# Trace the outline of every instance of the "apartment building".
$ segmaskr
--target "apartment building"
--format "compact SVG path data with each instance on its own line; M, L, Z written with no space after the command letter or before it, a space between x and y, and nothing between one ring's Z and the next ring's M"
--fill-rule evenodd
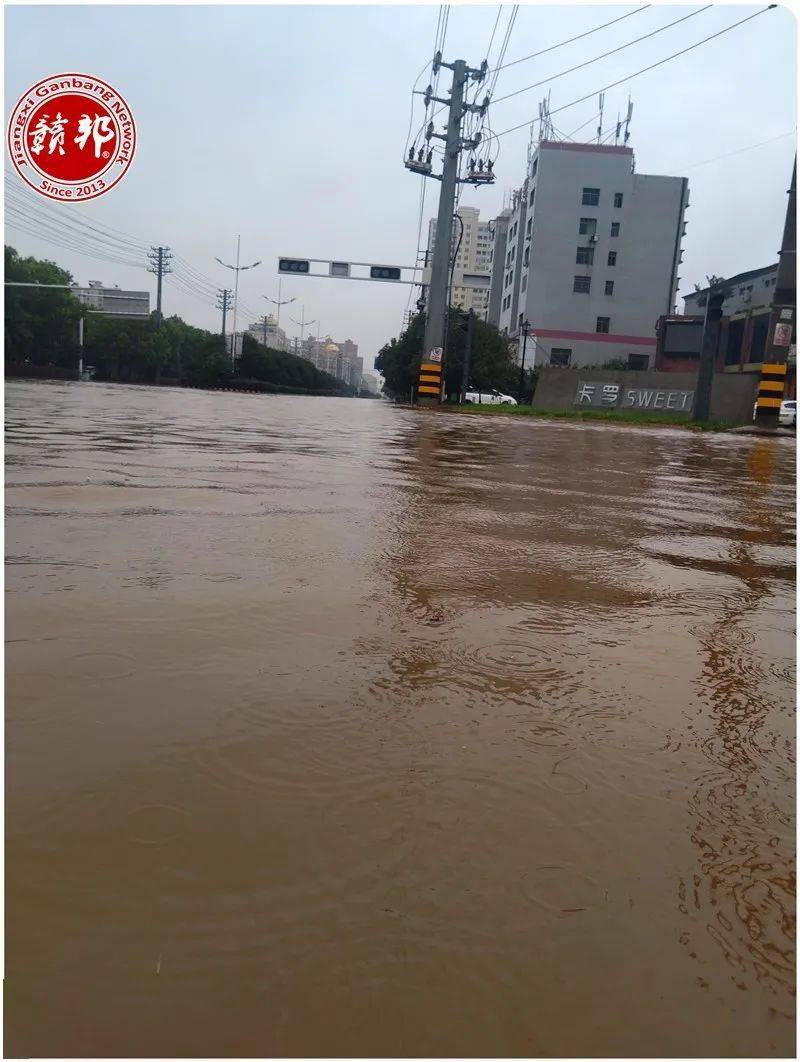
M360 387L363 370L363 358L358 356L358 345L348 338L337 343L329 335L322 339L309 337L298 346L297 353L311 362L319 369L354 387Z
M689 182L681 177L636 174L631 147L542 140L532 154L525 181L496 223L489 319L513 339L519 337L522 322L529 322L528 363L560 365L601 365L614 359L638 368L652 367L656 345L656 322L662 315L674 312Z
M481 222L479 209L471 207L458 207L457 214L463 226L454 221L451 245L451 259L455 253L451 299L452 306L465 310L471 309L483 320L488 315L490 287L488 282L484 285L476 285L474 281L466 285L465 278L471 275L484 275L488 277L491 271L494 231L492 222ZM436 240L436 219L431 219L429 223L428 249L430 263ZM423 272L423 284L430 285L430 265Z

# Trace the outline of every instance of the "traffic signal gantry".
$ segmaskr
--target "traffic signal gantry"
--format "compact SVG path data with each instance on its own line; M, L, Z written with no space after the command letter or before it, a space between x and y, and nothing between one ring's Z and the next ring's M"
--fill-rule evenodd
M418 267L412 266L400 266L307 257L309 258L281 256L278 260L278 274L353 280L362 280L386 283L416 284L414 274ZM326 267L321 270L312 270L312 265ZM402 275L404 271L412 274L408 280ZM365 275L358 275L362 270L367 271Z

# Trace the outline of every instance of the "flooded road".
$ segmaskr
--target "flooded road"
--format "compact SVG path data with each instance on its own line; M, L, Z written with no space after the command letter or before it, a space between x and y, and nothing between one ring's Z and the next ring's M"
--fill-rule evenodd
M104 385L7 383L6 1055L196 1055L788 1055L794 1052L794 441L417 413L370 401L218 394Z

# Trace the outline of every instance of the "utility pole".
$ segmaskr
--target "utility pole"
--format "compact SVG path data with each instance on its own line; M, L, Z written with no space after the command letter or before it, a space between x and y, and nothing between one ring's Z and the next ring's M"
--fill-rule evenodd
M266 296L263 297L277 307L277 312L276 327L279 327L280 323L280 309L282 305L287 305L296 301L296 297L281 301L281 294L282 278L279 277L279 284L278 299L274 300Z
M692 415L693 422L709 420L711 395L722 312L722 308L727 292L723 286L710 289L707 298L702 343Z
M218 263L235 272L235 284L233 300L233 331L231 347L231 352L232 366L235 368L236 327L237 321L239 273L245 270L251 269L261 264L261 260L256 261L248 265L240 266L240 251L241 237L237 234L237 249L236 264L234 265L223 262L220 258L214 258Z
M84 362L84 316L82 315L79 320L78 325L79 358L78 375L78 379L82 380L83 376Z
M172 271L170 265L173 257L168 246L151 247L148 257L149 264L147 270L157 276L157 294L156 307L157 327L160 328L162 321L162 285L164 276Z
M524 381L524 373L526 353L526 346L530 324L526 318L522 324L523 336L523 343L518 391L518 402L522 404Z
M218 292L217 301L217 306L222 312L222 326L221 333L224 343L226 332L226 319L227 313L230 308L232 295L230 289L222 289Z
M474 311L471 307L467 315L467 324L461 386L459 398L460 404L464 404L466 391L468 390L471 361L471 357L475 328L475 323L476 319Z
M791 344L796 342L796 158L791 181L778 267L757 399L755 424L760 427L776 428L778 415L785 392L788 357Z
M267 330L270 316L265 314L262 318L263 332L263 344L266 348L267 344Z
M437 52L433 64L433 75L443 66L453 71L450 99L435 97L430 85L425 94L426 108L432 100L448 106L446 134L435 133L432 119L427 126L426 140L439 139L446 142L441 176L432 174L428 163L426 176L437 176L441 183L437 218L435 246L433 250L428 298L428 305L422 362L443 365L446 318L448 310L448 296L453 218L461 152L466 149L472 151L478 148L480 133L473 140L465 141L462 137L462 125L465 115L470 112L485 114L489 103L487 96L481 105L464 103L465 88L470 80L482 82L486 75L488 64L484 61L479 69L470 68L465 61L460 59L451 63L443 62L441 52ZM438 404L441 392L433 385L421 383L418 392L422 403ZM461 183L477 183L478 177L473 175ZM493 181L490 168L484 180ZM407 168L414 170L415 166L409 158ZM416 172L420 172L417 162Z

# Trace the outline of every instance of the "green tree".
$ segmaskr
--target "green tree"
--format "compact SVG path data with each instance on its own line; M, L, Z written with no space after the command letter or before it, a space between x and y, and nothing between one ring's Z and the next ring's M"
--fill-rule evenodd
M71 292L54 288L5 287L5 357L7 362L23 362L27 360L36 365L53 365L77 368L78 350L78 321L82 313L82 306ZM72 284L72 276L51 261L42 261L31 257L21 258L15 248L5 245L5 280L29 284Z
M468 385L481 390L495 389L516 394L519 371L506 338L497 328L476 318L472 347ZM384 377L384 389L391 398L408 399L416 385L424 339L425 319L424 314L416 314L398 337L392 339L380 350L374 366ZM461 387L467 330L467 317L462 311L452 309L449 316L445 370L445 394L456 397Z
M334 377L318 369L309 361L293 354L264 346L246 332L242 339L242 348L237 367L237 375L244 379L251 379L271 384L279 388L313 391L329 391L354 395L355 390Z

